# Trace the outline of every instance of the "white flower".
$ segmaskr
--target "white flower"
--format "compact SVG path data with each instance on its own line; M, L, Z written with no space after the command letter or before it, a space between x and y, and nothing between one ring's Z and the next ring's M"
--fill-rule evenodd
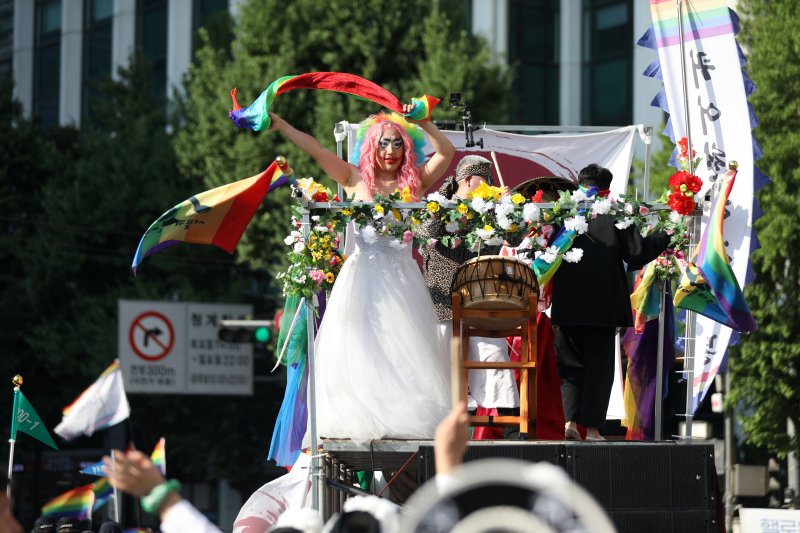
M506 216L498 216L497 218L497 222L500 227L504 230L508 230L510 228L513 223L513 221Z
M585 201L589 199L581 188L578 189L572 192L571 197L572 200L577 203Z
M318 232L325 233L329 232L331 230L326 226L315 226L314 229L314 231Z
M558 255L558 249L554 246L549 246L544 252L541 256L542 259L549 264L551 264L557 259Z
M538 235L536 238L536 243L539 247L540 248L545 248L547 244L547 237L543 235Z
M284 243L287 245L291 245L300 240L301 240L302 236L300 232L298 231L293 231L284 239Z
M501 217L505 217L509 214L514 211L514 204L510 202L506 203L504 202L496 203L495 210L496 215L499 219Z
M293 252L296 253L302 253L305 248L305 246L304 241L300 240L294 244L293 248Z
M620 221L615 224L616 228L621 230L625 229L633 224L633 219L629 218L631 217L627 217Z
M523 218L525 222L529 224L538 220L539 218L540 210L538 206L532 203L526 203L523 208L522 213Z
M602 198L595 201L592 207L592 212L597 215L608 214L612 206L610 198Z
M488 230L488 231L482 228L480 229L475 230L475 232L481 239L485 241L492 237L494 235L495 231L494 229Z
M681 214L675 211L671 211L669 214L669 218L670 222L675 223L676 223L680 222L682 218Z
M319 221L320 217L319 215L315 215L311 217L311 219L312 221L317 222Z
M471 205L472 209L480 214L483 214L494 206L494 203L490 201L486 202L483 198L477 197L472 200Z
M376 230L374 226L368 225L361 229L361 233L366 243L371 244L377 241Z
M455 204L439 192L435 192L428 195L426 199L430 202L434 202L438 203L442 207L447 208Z
M445 224L445 228L447 232L452 233L456 232L459 228L459 224L458 221L452 221Z
M564 260L569 263L576 263L580 261L583 255L583 250L579 248L574 248L567 251L564 255Z
M498 246L503 244L504 240L503 238L498 236L495 236L485 241L485 244L489 246Z
M583 216L574 216L564 220L566 230L574 230L578 234L582 234L588 231L588 224Z
M470 250L468 251L476 252L479 250L480 250L481 245L481 241L475 240L472 244L468 249Z
M629 203L625 203L624 208L625 213L628 214L633 214L633 205Z

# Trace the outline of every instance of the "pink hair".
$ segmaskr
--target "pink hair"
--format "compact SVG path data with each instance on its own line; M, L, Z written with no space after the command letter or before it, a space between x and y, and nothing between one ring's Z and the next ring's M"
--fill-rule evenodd
M368 129L361 144L359 166L361 176L371 196L375 193L375 171L377 160L377 153L382 132L386 128L391 128L400 135L403 141L403 158L395 176L399 189L403 190L407 185L410 189L413 201L418 201L421 194L422 184L416 164L415 146L412 140L400 125L385 119L377 122Z

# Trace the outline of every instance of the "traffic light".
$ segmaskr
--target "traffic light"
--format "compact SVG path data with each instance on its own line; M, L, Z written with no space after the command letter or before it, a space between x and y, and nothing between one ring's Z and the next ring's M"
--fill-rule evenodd
M268 343L271 337L272 333L271 329L275 322L271 320L221 320L218 335L219 340L230 343L254 343L262 345Z

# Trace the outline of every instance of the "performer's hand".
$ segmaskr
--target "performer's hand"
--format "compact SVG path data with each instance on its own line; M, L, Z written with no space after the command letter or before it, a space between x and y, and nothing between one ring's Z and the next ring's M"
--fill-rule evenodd
M164 483L165 478L149 458L142 452L135 450L124 453L118 450L113 450L114 460L107 456L103 457L104 465L104 471L112 485L122 491L137 497L141 497L150 493L154 487Z
M270 131L282 131L283 127L288 123L278 115L272 112L268 112L270 119L270 127L267 129Z
M404 115L411 112L414 108L414 104L403 104L403 113ZM425 120L414 120L406 116L404 116L405 120L411 123L422 124L429 121Z
M469 417L467 410L466 402L462 401L444 418L438 426L435 433L435 457L437 474L448 474L461 463L467 446L469 425Z

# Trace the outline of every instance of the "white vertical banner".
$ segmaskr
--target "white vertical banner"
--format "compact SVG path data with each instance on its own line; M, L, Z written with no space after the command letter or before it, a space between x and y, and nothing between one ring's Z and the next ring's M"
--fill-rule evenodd
M730 196L725 225L726 248L732 267L740 286L744 288L751 245L754 185L754 160L750 113L732 19L725 0L697 0L681 2L684 48L682 69L677 0L650 0L653 27L665 92L657 98L664 98L671 117L667 129L674 141L689 136L694 151L703 158L695 172L704 182L701 195L705 194L732 161L738 162L738 172L735 185ZM697 315L694 355L693 412L706 393L724 358L733 330L701 315ZM702 216L702 231L707 226L709 213L707 208ZM684 74L688 111L684 100Z

